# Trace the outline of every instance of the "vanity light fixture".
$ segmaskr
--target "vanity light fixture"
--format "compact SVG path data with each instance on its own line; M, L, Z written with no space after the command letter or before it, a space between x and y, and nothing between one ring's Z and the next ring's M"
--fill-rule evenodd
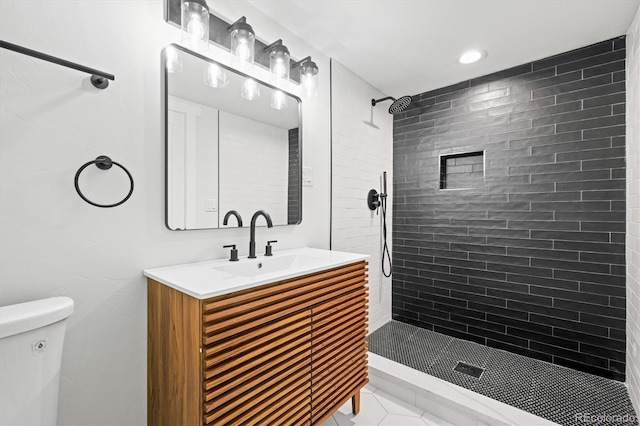
M264 51L269 53L269 67L271 74L273 83L282 87L286 86L289 80L290 70L290 53L287 47L282 44L282 39L280 39L275 42L265 47Z
M318 67L315 62L312 61L310 56L309 56L299 61L295 62L291 65L292 69L300 67L300 82L302 86L304 94L308 97L313 97L317 96L318 90Z
M242 98L249 100L256 100L260 98L260 88L256 81L251 78L246 78L242 86L241 90L241 94Z
M283 88L291 80L304 86L304 92L308 95L315 96L317 92L317 83L318 66L307 57L293 65L289 51L279 39L276 43L269 44L257 39L252 26L247 23L247 18L243 16L232 24L210 12L205 0L164 0L165 6L165 21L182 29L182 45L191 50L207 50L209 42L225 50L230 51L234 58L231 62L231 66L247 74L251 73L255 64L269 69L276 79L280 79L277 85ZM299 68L294 73L294 66ZM274 61L272 67L272 56Z
M181 27L182 33L181 44L190 49L197 52L203 52L208 50L209 40L209 10L205 0L181 0Z
M243 71L248 71L253 69L255 49L255 33L250 25L246 23L246 17L243 16L226 29L231 32L231 47L230 45L231 52L235 57L234 65L238 66Z
M458 60L459 63L464 64L469 64L474 63L486 57L486 52L485 52L481 50L469 50L461 55Z
M271 95L271 101L270 106L275 109L278 110L283 110L287 108L288 107L287 96L280 90L274 90Z
M226 84L228 79L227 74L220 66L214 63L209 63L204 69L204 83L208 86L214 88L218 88L222 87Z

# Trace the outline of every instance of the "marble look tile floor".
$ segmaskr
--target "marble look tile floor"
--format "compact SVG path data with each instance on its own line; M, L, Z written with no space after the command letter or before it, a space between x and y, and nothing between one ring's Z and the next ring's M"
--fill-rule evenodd
M366 385L361 392L361 408L358 416L351 413L351 400L347 401L334 415L325 421L321 426L414 426L452 426L451 424L420 409L396 398L370 385Z

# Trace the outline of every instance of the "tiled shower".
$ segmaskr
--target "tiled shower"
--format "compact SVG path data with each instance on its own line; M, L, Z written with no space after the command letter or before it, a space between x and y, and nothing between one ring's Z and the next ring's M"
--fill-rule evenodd
M416 96L408 111L394 116L394 154L393 243L394 265L392 318L446 334L613 379L625 381L625 291L625 37L621 37Z

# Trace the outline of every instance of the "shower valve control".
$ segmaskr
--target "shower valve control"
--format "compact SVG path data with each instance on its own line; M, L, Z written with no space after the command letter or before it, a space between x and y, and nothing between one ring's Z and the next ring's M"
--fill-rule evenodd
M367 199L367 203L370 210L375 210L377 215L378 213L378 208L379 208L381 204L380 195L375 189L371 189L368 193Z

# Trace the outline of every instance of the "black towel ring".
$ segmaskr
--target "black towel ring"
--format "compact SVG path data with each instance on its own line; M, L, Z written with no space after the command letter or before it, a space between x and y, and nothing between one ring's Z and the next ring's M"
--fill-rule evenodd
M109 156L102 155L93 160L88 162L79 168L75 176L74 182L76 191L81 198L88 203L94 206L104 208L109 208L119 206L128 200L133 193L134 185L134 181L132 176L126 168L120 164L114 161L113 162ZM120 167L128 176L131 184L130 191L123 200L113 204L99 204L95 203L84 196L79 187L79 182L78 184L79 177L83 170L91 164L95 164L100 170L108 170L114 165Z

